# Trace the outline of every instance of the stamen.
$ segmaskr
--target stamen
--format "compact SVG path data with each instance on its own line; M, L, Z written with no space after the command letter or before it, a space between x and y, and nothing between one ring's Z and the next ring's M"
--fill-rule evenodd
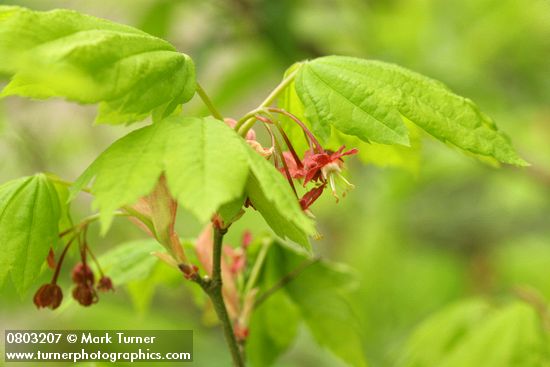
M336 191L336 187L335 183L334 174L330 174L329 177L329 182L331 189L333 198L334 196L337 204L339 202L339 198Z
M346 185L350 190L355 188L355 185L351 184L342 174L339 174L339 178L344 181L344 182Z

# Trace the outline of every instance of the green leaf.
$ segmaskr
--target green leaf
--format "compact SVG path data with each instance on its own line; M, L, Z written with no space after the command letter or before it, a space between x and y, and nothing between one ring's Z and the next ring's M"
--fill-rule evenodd
M173 137L167 144L166 171L168 186L181 205L191 211L201 220L205 221L210 219L212 214L221 206L241 197L248 177L248 158L244 142L235 131L222 122L211 118L203 119L186 119L194 123L188 123L187 128L181 130L181 136Z
M237 213L246 195L277 234L309 249L308 235L315 233L313 222L303 213L293 192L282 174L275 169L273 165L247 145L245 141L223 122L210 118L193 118L174 116L134 131L114 143L94 161L75 183L72 189L72 197L95 177L91 190L95 197L94 204L101 212L102 231L107 231L115 210L124 206L134 204L139 198L148 194L153 190L160 176L164 173L169 190L181 206L189 210L201 221L206 222L220 207L226 216Z
M26 177L11 181L0 186L0 285L4 283L7 273L11 273L11 279L19 293L23 294L33 283L40 271L41 266L44 262L50 247L56 245L58 238L58 225L60 214L59 199L55 188L42 173L34 176Z
M58 230L60 233L73 227L73 222L70 213L70 206L69 197L70 193L67 185L59 183L59 179L56 175L50 174L46 174L49 180L55 188L57 194L59 205L60 210Z
M166 285L166 283L174 283L175 280L181 286L181 273L161 262L157 261L152 268L148 277L143 279L130 281L125 285L126 289L129 294L135 309L142 314L146 314L149 310L155 295L161 285Z
M408 144L407 130L401 119L406 118L439 140L480 156L491 157L501 162L518 165L526 165L525 161L518 157L506 136L498 130L495 124L488 116L484 115L472 101L454 94L442 83L393 64L342 56L327 56L304 63L296 76L296 91L305 107L305 114L318 134L325 139L330 135L330 125L346 134L356 136L365 141L387 144Z
M381 84L364 80L345 69L350 62L347 57L334 59L329 57L317 59L302 65L296 77L296 91L304 105L306 116L312 124L316 133L322 139L326 140L330 135L331 125L345 134L357 136L363 140L389 144L397 144L408 145L408 137L407 130L398 111L395 107L397 95L393 95L381 90ZM330 61L336 61L335 67Z
M268 255L277 258L279 268L282 276L288 274L300 267L303 269L296 278L285 286L286 292L300 311L301 315L318 344L327 348L337 356L352 366L367 366L363 348L363 342L362 329L356 313L349 299L350 291L356 284L356 279L353 273L343 265L321 261L316 262L304 268L304 261L311 260L284 249L280 246L273 246Z
M127 242L119 245L100 256L98 260L104 273L111 278L115 286L120 286L135 281L146 279L150 274L154 267L158 262L158 258L152 255L153 252L160 252L164 250L162 246L154 239L146 239Z
M310 250L308 235L312 235L316 233L313 221L306 216L300 207L297 199L290 186L282 174L275 169L273 165L250 148L248 148L249 162L252 174L249 178L246 188L246 192L255 209L259 211L265 220L278 236L298 243L307 250Z
M151 254L154 252L162 252L164 249L155 239L147 239L127 242L120 245L100 256L98 260L104 273L112 279L115 289L125 286L136 309L140 312L145 312L148 308L156 290L159 284L167 282L168 278L181 278L181 274L177 271L168 267Z
M448 367L457 367L473 365L480 365L490 367L542 366L544 362L549 360L549 344L536 311L529 305L517 302L495 312L467 338L463 342L460 347L447 356L443 366Z
M403 360L403 366L425 366L425 367L438 365L450 351L454 349L468 333L472 332L475 328L489 312L490 308L486 302L479 300L468 300L451 306L428 319L415 330L407 343Z
M407 346L403 366L425 367L437 365L443 367L457 367L477 365L491 367L511 367L520 366L533 367L544 366L550 355L550 351L547 336L543 330L540 318L536 311L531 306L521 302L516 302L499 309L491 309L481 302L469 302L454 307L435 316L424 323L412 336Z
M252 366L264 367L272 365L276 361L278 357L288 349L296 337L300 319L300 313L297 307L288 296L283 292L278 292L274 294L258 308L254 310L250 323L250 336L247 342L247 353Z
M252 366L270 366L289 348L296 337L301 319L300 311L284 289L274 293L257 307L253 311L250 323L250 336L247 342L247 354ZM281 262L283 259L278 248L269 251L256 286L260 289L260 294L276 285L284 275Z
M155 110L172 106L163 113L167 115L178 104L186 102L193 96L195 89L195 75L193 62L187 55L180 53L170 44L137 29L67 10L56 10L45 12L32 11L24 8L9 6L0 6L0 50L3 60L0 71L14 76L0 96L16 95L34 98L64 97L69 100L87 104L100 103L97 122L115 124L141 121Z
M247 180L248 172L248 154L243 140L230 128L222 122L211 118L192 118L173 116L152 125L136 130L117 141L98 157L76 182L72 192L81 190L95 175L92 192L95 196L94 205L101 210L101 218L104 231L108 228L115 210L125 205L134 204L140 197L151 193L161 174L165 174L169 190L181 206L189 210L201 221L207 221L220 206L241 197Z

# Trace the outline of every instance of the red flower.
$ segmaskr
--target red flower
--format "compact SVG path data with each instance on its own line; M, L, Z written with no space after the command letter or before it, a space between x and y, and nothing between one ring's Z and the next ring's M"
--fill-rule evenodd
M287 167L290 178L301 179L305 177L305 173L303 164L289 151L284 151L282 155ZM279 170L287 177L286 171L284 167ZM308 150L305 154L306 157L310 151Z
M340 173L343 165L343 161L342 157L358 153L358 149L352 149L344 152L345 146L341 146L336 152L326 150L320 153L314 153L313 151L309 150L305 153L303 161L304 169L303 167L304 185L311 181L320 181L318 180L326 181L329 177L331 173Z
M47 307L51 309L55 309L59 306L61 302L63 297L61 289L57 284L49 283L41 286L34 296L33 301L37 308L43 308Z
M98 297L96 292L92 285L80 283L73 290L72 294L74 299L78 301L80 305L85 306L90 306L98 301Z
M97 289L101 291L106 292L110 290L114 290L114 289L111 278L110 277L102 276L99 280L98 282Z
M345 146L342 146L335 152L328 150L321 150L316 153L313 149L307 150L301 163L291 152L284 152L283 155L288 171L280 169L286 176L290 175L290 178L304 180L303 184L304 186L309 182L317 182L321 184L307 192L300 200L300 204L303 210L307 210L320 196L328 183L330 186L334 197L338 198L336 187L336 179L340 179L345 185L344 195L347 190L353 188L353 185L347 181L341 173L343 165L343 157L359 153L357 149L352 149L344 152Z
M79 284L84 284L93 285L95 280L94 275L92 271L87 264L79 263L75 265L72 271L72 279L74 283Z

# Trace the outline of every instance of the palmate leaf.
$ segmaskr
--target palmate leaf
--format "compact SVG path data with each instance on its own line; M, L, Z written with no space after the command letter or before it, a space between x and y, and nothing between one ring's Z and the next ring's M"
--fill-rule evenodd
M146 239L127 242L116 247L101 255L98 260L101 265L101 270L111 278L115 286L121 286L133 281L146 279L152 271L155 265L159 262L157 257L152 255L153 252L162 252L163 248L154 239Z
M407 367L427 367L432 366L453 367L479 365L490 367L509 367L522 366L543 367L550 356L550 349L547 336L542 326L540 317L532 306L522 302L516 302L497 309L491 307L483 301L474 300L461 303L439 313L424 322L411 336L405 349L404 357L400 366Z
M262 291L269 289L282 278L302 267L298 276L259 306L251 321L250 345L255 345L250 355L251 362L258 366L270 366L291 344L296 334L296 323L303 320L317 343L351 366L366 366L367 362L363 353L363 337L359 320L350 301L350 292L356 283L354 274L342 265L321 261L304 266L304 262L311 261L308 257L290 251L282 246L272 246L269 250L260 281ZM254 336L253 330L260 334Z
M34 98L63 97L69 100L87 104L100 103L97 122L115 124L142 120L155 110L161 110L165 116L178 105L187 101L193 96L195 89L195 75L193 62L187 55L177 52L175 48L167 42L136 29L68 10L58 10L39 12L12 6L0 6L0 53L2 60L0 71L13 76L11 81L2 92L1 96L16 95Z
M472 101L454 94L442 83L393 64L350 57L334 56L327 56L303 63L296 76L295 85L296 91L305 109L305 115L317 133L322 139L329 139L332 126L344 134L356 136L368 142L409 145L407 129L402 120L407 119L437 139L479 156L493 158L501 162L517 165L527 164L515 152L507 137L499 131L493 121L481 112Z
M291 346L295 339L302 319L298 308L284 289L274 293L264 302L254 309L250 322L250 336L247 341L247 355L252 367L264 367L271 366ZM261 292L271 288L277 284L284 275L284 259L281 255L281 249L270 249L257 284Z
M123 206L133 204L141 197L150 193L163 172L170 192L182 207L190 211L202 222L208 221L217 210L223 207L242 207L247 196L277 234L307 247L309 243L306 236L314 233L313 223L303 213L296 198L282 174L275 169L272 164L259 155L233 130L221 121L211 118L196 118L173 116L154 124L134 131L114 143L93 162L72 187L73 196L95 177L91 190L95 197L94 205L100 210L103 232L109 227L115 210Z
M115 210L125 205L133 204L141 197L150 193L161 175L165 173L169 190L182 206L190 211L201 221L209 220L214 211L222 205L241 196L248 176L248 155L238 135L222 122L211 118L188 118L175 116L134 131L112 144L83 174L76 183L73 191L77 191L85 185L95 176L92 192L95 197L94 203L101 211L103 230L107 229Z
M163 253L163 247L153 239L144 239L126 242L119 245L103 254L98 258L98 262L101 266L103 273L110 277L116 290L123 288L126 289L136 309L141 312L146 312L156 291L160 284L166 284L175 281L179 284L181 275L176 271L160 261L153 253ZM98 269L94 267L94 271L97 273Z
M284 110L289 111L310 128L317 135L322 137L324 147L335 151L343 145L358 148L359 152L358 157L367 164L374 164L381 167L399 167L414 173L418 171L420 162L421 144L418 128L410 123L406 124L409 131L409 146L399 145L390 145L364 141L357 137L344 134L333 127L320 124L312 126L305 116L304 106L297 93L294 80L284 90L277 104ZM287 135L292 142L295 150L302 156L309 147L302 130L297 124L283 115L281 122ZM302 64L296 63L285 72L285 79Z
M58 224L61 213L59 199L54 185L42 173L34 176L25 177L5 183L0 188L0 286L9 273L14 284L19 293L24 293L33 283L38 274L51 246L55 246L58 240Z

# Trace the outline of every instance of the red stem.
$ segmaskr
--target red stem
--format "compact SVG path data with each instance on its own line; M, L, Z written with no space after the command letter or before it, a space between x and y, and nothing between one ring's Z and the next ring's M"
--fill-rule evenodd
M277 139L274 138L274 143L276 148L275 150L282 162L284 171L285 171L285 175L296 197L298 199L298 195L294 185L292 179L291 175L281 150L280 145L277 140ZM266 124L274 124L271 120L262 116L256 116L257 119L265 123ZM300 164L301 166L301 161Z
M268 111L277 113L282 114L290 118L302 128L302 129L311 140L315 146L316 150L316 153L321 153L325 152L321 145L315 137L302 121L299 120L296 116L289 112L285 110L279 108L273 107L270 107L266 108Z
M56 284L61 268L61 266L64 260L64 258L70 246L74 241L76 239L76 235L69 240L69 241L66 245L59 259L54 275L52 279L51 284Z

